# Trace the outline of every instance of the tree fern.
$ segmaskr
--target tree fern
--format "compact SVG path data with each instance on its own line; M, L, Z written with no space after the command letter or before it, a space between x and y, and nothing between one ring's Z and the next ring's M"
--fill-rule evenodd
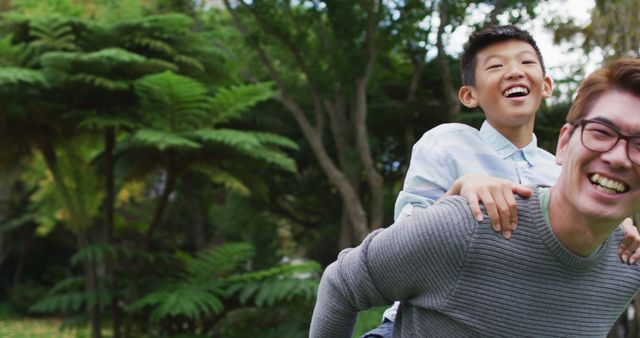
M189 170L193 172L197 172L202 173L209 177L213 182L221 185L225 187L228 191L237 193L241 195L246 196L250 194L250 189L242 181L242 180L235 175L227 171L221 169L209 164L205 163L194 163L189 166Z
M223 290L218 283L207 282L207 283L191 283L178 282L180 283L170 284L159 290L152 292L130 306L129 311L138 311L146 307L151 307L150 322L157 322L167 317L176 316L183 316L195 320L208 315L220 313L224 307L222 301Z
M253 256L255 252L252 246L246 243L236 243L234 244L227 244L211 249L199 252L196 257L188 260L186 264L186 272L190 279L201 280L216 278L229 273L235 270Z
M68 22L61 17L52 16L44 18L41 20L35 20L31 21L30 36L36 40L30 44L31 46L42 50L74 50L78 48L75 42L75 36L71 27Z
M264 101L273 97L275 93L271 83L259 83L257 84L250 84L233 86L229 88L222 88L218 90L215 96L211 101L211 108L215 114L214 119L211 123L221 123L226 122L234 118L238 118L241 113L254 106L258 103Z
M175 132L188 130L201 127L208 115L207 108L207 91L205 87L193 79L170 72L150 75L136 81L135 88L141 102L141 108L146 114L146 123L155 128Z
M104 308L111 300L112 295L108 290L101 288L96 289L93 293L88 293L83 290L85 281L83 277L70 277L56 284L48 293L46 297L35 304L29 310L35 313L70 313L80 311L86 303L93 304L97 304Z
M25 68L11 67L2 67L0 70L0 92L9 92L18 88L19 85L23 84L34 85L42 87L48 86L48 80L42 72Z
M197 149L202 148L200 144L189 139L176 134L156 130L146 129L139 129L131 137L133 144L142 145L155 148L162 151L168 149Z

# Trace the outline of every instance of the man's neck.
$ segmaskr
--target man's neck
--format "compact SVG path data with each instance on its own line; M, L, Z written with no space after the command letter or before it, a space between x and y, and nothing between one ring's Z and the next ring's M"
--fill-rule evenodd
M572 204L567 202L567 197L552 187L549 208L549 216L552 230L557 239L570 251L575 254L581 256L588 256L594 253L604 242L620 223L623 220L598 219L594 217L585 215L572 208Z

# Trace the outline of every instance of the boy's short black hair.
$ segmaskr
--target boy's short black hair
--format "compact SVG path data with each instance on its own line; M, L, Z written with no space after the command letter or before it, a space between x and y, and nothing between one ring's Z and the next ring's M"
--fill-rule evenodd
M530 33L515 26L511 25L504 25L502 26L490 26L484 29L475 32L470 35L468 40L463 47L463 52L461 56L460 63L463 85L475 86L475 67L477 59L476 57L479 52L493 44L508 40L519 40L530 44L535 50L544 74L546 74L543 58L536 42L530 34Z

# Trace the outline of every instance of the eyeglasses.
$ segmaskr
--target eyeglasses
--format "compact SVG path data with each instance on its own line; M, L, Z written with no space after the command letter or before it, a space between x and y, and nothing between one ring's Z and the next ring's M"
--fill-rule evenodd
M584 147L595 152L607 152L616 146L620 139L627 141L627 156L635 165L640 166L640 135L632 136L628 136L621 133L615 126L603 121L583 119L577 119L570 124L574 127L581 126L582 130L581 135L581 141Z

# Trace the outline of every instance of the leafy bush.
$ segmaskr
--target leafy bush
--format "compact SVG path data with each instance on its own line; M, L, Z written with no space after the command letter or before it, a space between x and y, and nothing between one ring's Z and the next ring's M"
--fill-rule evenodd
M47 288L42 286L31 283L27 283L25 284L20 284L12 288L9 292L9 303L12 309L19 313L25 314L29 313L29 308L45 297L47 293Z

